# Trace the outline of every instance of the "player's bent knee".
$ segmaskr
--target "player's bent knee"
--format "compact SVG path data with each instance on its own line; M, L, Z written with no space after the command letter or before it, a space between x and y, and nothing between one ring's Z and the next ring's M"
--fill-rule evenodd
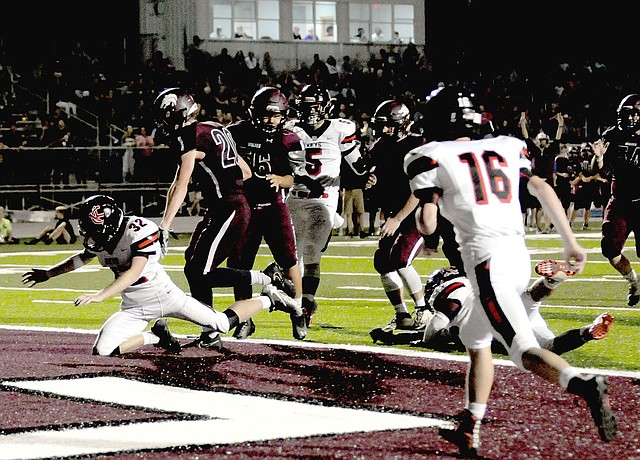
M382 275L388 273L397 271L398 269L407 265L406 263L402 263L402 261L398 261L390 260L389 255L381 251L377 251L374 253L373 264L375 270Z
M93 355L104 356L120 356L121 354L119 346L114 349L113 349L109 347L102 346L99 344L95 346L94 345L92 352Z
M398 290L402 288L403 284L402 280L399 274L395 271L387 273L381 275L381 281L385 292L390 292Z

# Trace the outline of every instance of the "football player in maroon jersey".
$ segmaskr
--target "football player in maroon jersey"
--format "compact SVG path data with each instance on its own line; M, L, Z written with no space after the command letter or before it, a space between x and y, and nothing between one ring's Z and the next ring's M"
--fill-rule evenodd
M622 252L631 231L636 235L636 255L640 257L640 188L637 181L640 176L640 94L630 94L622 99L617 110L617 124L604 132L602 138L595 142L592 146L597 159L597 168L611 171L611 195L605 209L602 227L601 252L630 285L626 301L629 306L635 306L640 300L640 279L627 258Z
M299 155L303 148L300 138L290 130L284 128L289 107L287 98L279 89L272 87L263 87L253 95L249 109L250 120L244 120L229 124L227 128L235 140L238 153L251 166L252 176L244 181L244 193L251 208L250 219L244 241L229 258L227 266L248 270L253 267L258 250L263 238L273 254L275 262L282 268L288 279L292 280L291 291L284 291L302 305L302 277L297 257L294 230L290 214L285 201L285 193L293 184L293 171L289 159L290 155ZM242 339L252 335L256 328L253 319L238 326L234 334L236 338ZM296 318L292 318L293 336L300 341L306 337L307 328L304 320L296 322ZM250 283L235 287L236 300L251 298L252 292Z
M222 124L213 121L197 122L196 117L200 108L189 93L179 88L169 88L159 94L154 103L154 112L158 126L177 165L175 177L168 191L166 206L160 229L165 235L183 204L191 181L202 192L207 211L194 230L185 254L186 261L184 271L193 297L208 305L213 305L212 288L251 284L267 285L273 282L277 287L284 288L281 270L271 270L272 276L257 270L242 270L220 266L237 247L243 243L250 218L251 209L243 190L244 181L252 175L250 167L237 153L234 141L229 132ZM201 336L191 345L208 348L222 348L219 333L210 334L210 329L204 327Z

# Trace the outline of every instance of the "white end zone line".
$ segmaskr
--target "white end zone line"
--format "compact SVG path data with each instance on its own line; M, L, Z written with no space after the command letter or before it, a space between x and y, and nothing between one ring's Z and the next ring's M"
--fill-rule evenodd
M319 349L342 350L401 356L418 357L439 360L461 362L468 362L468 357L464 355L458 355L441 352L396 348L384 346L355 345L343 344L329 344L306 341L298 341L246 338L241 342L270 345L284 345L291 347ZM100 330L75 329L33 326L28 327L8 325L0 325L0 329L28 331L59 332L96 335ZM629 371L610 369L584 368L585 371L606 375L634 378L640 378L640 371ZM507 359L494 358L494 364L502 366L514 367L513 363ZM232 337L222 337L223 342L237 342L238 340ZM173 334L179 338L186 338L192 336Z

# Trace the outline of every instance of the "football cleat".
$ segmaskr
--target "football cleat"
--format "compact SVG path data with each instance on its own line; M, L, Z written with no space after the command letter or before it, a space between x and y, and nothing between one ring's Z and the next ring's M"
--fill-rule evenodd
M630 284L628 293L627 298L627 302L628 306L635 306L640 300L640 280L636 280L636 281Z
M537 274L555 282L561 282L575 275L575 272L568 268L565 262L550 260L544 260L535 265L535 270Z
M285 292L289 297L295 297L296 294L295 287L292 281L285 276L280 266L275 262L273 262L266 267L263 271L264 274L268 276L272 280L272 284L279 289Z
M246 322L240 323L236 328L233 337L240 340L245 339L252 335L256 329L255 324L250 317Z
M224 346L220 334L216 332L205 332L203 331L197 339L182 346L182 348L193 348L191 347L199 348L217 350L223 350Z
M285 293L277 289L275 285L271 284L263 286L262 295L268 296L270 298L272 305L269 310L270 312L276 310L285 312L295 316L303 316L303 311L301 306L293 299Z
M306 326L309 327L311 323L313 315L317 310L318 306L315 301L304 297L302 299L302 305L303 311L306 321Z
M181 349L180 342L176 338L172 336L167 323L163 318L159 318L154 324L151 329L151 332L161 340L156 344L154 344L155 347L162 348L172 353L179 353Z
M460 420L456 429L439 429L439 433L442 438L458 447L461 457L466 458L476 458L478 450L480 446L480 441L479 432L481 423L467 408L456 417Z
M290 316L292 327L293 337L298 340L304 340L307 335L307 328L306 319L304 315L294 315L293 312Z
M571 393L576 394L584 398L587 403L601 439L606 442L612 441L617 436L617 422L613 411L610 404L607 378L600 375L592 375L585 379L576 376L570 380L568 389Z
M414 321L410 314L406 312L396 313L391 321L384 327L382 329L386 331L393 331L397 329L409 330L414 328Z
M607 336L609 331L613 328L614 318L609 312L605 312L596 318L588 327L588 333L593 340L599 340L603 339Z

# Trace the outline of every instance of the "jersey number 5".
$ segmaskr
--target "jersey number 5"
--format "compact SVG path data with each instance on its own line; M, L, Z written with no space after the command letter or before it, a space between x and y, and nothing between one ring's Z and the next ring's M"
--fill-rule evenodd
M486 176L481 168L476 154L471 152L462 154L459 157L460 161L468 166L474 189L476 202L479 204L488 204L487 189L487 182L492 193L498 198L500 202L507 203L511 201L511 187L510 180L501 168L507 165L503 157L497 153L492 151L484 151L481 156L482 162L485 164Z

